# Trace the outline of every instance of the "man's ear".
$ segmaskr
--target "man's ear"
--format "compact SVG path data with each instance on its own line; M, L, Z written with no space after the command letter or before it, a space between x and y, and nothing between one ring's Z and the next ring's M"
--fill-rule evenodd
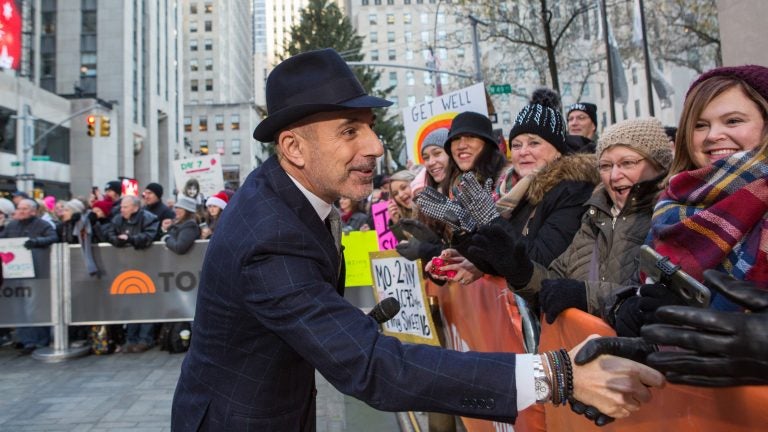
M279 132L276 142L277 148L283 159L298 167L303 167L305 163L305 159L304 152L305 148L301 137L292 130L284 130Z

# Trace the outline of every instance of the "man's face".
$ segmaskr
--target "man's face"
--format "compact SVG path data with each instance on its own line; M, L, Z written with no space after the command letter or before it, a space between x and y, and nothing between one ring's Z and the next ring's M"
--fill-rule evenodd
M313 115L291 130L298 146L296 151L301 155L298 160L287 159L300 165L289 170L290 174L304 179L302 183L312 192L327 202L332 202L342 195L357 200L362 200L371 194L376 158L383 154L383 146L373 130L375 117L370 108L330 112Z
M35 216L36 210L30 203L23 200L21 200L17 206L16 210L13 214L13 219L18 220L25 220Z
M128 219L138 210L138 206L133 201L132 197L126 197L121 200L120 209L120 214L124 219Z
M596 129L596 125L592 121L588 114L579 110L573 110L568 115L568 130L570 135L579 135L593 140Z
M156 194L149 189L145 189L142 194L142 196L146 205L151 205L156 203L160 200L159 199Z

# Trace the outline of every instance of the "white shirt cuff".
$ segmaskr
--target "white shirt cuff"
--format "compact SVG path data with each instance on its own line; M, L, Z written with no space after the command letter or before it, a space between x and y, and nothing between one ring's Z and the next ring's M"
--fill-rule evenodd
M523 410L536 402L534 377L533 356L539 354L517 354L515 372L517 396L517 408L518 412Z

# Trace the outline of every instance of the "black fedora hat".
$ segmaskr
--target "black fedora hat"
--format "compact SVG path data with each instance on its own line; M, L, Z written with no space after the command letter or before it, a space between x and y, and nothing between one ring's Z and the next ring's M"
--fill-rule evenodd
M497 147L497 141L493 134L492 123L488 117L479 113L467 111L459 114L452 120L451 126L447 137L444 146L446 153L451 156L450 144L453 139L462 135L468 135L475 136L483 140L488 144L494 147Z
M267 78L266 95L268 116L254 129L253 137L262 142L270 142L274 140L274 135L281 129L310 115L322 112L361 108L373 108L390 106L392 102L377 97L369 96L347 64L334 49L323 49L299 54L288 59L277 65Z

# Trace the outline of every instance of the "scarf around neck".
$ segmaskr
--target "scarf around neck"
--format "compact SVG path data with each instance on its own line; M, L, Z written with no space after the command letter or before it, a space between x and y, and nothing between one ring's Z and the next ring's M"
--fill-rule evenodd
M710 268L725 272L737 279L754 281L764 288L768 288L768 177L768 157L756 150L736 153L709 166L677 174L671 179L668 187L661 195L655 208L648 240L651 246L699 281L703 280L703 271Z

